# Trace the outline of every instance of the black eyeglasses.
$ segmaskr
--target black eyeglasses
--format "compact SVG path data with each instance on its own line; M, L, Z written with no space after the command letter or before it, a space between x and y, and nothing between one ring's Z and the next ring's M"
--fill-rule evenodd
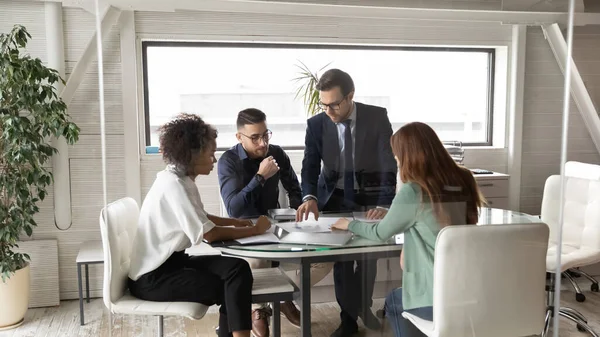
M337 111L340 109L340 105L347 97L347 95L340 100L336 102L328 104L323 104L325 103L319 102L318 105L319 109L324 110L322 111L327 111L327 108L331 108L332 110Z
M242 133L239 133L243 136L250 139L251 140L253 144L259 144L259 143L261 139L266 143L268 143L272 135L272 131L271 130L267 130L264 134L260 135L256 134L251 136L248 136Z

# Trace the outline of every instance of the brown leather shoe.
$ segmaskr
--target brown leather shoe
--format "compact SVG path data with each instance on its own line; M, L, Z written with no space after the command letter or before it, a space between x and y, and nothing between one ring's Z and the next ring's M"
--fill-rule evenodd
M251 315L252 319L252 328L251 332L254 337L269 337L270 332L269 331L269 318L272 314L272 311L268 308L261 308L253 310Z
M292 325L298 328L300 328L300 312L294 304L293 302L289 301L285 302L282 302L280 306L280 310L281 312L288 320Z

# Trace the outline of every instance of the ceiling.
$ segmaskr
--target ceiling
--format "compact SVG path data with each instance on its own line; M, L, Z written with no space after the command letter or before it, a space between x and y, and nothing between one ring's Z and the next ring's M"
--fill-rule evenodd
M220 7L228 8L234 5L244 6L260 4L265 5L270 3L280 5L290 4L295 5L307 5L324 6L335 5L373 7L403 8L414 9L471 10L496 11L556 12L567 12L569 0L167 0L99 0L101 8L110 5L123 10L165 11L184 10L216 10ZM576 12L595 13L600 13L600 0L575 0ZM39 1L49 1L62 2L65 7L80 7L94 13L95 0L36 0Z

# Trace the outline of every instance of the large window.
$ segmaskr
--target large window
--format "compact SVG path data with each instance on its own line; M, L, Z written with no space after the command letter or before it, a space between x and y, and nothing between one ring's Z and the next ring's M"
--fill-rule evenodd
M493 96L494 50L477 48L422 48L363 46L284 45L279 44L158 42L148 41L142 44L143 48L146 145L158 146L157 128L180 112L197 113L219 130L218 148L227 148L236 143L235 124L237 113L244 108L253 107L263 110L267 115L267 124L274 134L271 143L290 148L303 147L307 115L302 99L294 97L299 84L292 79L298 77L300 61L315 72L323 67L343 69L353 77L356 89L355 101L386 107L394 130L410 121L421 121L430 124L444 141L460 141L468 145L491 145Z

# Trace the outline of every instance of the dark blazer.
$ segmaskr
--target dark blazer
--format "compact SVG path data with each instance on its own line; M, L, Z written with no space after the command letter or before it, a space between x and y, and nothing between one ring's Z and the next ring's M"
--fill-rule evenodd
M354 160L355 166L355 172L359 193L363 193L367 196L368 206L385 206L390 205L395 195L397 169L397 165L392 153L390 143L392 128L385 108L355 102L357 111L356 118ZM344 172L339 172L339 159L340 153L337 127L325 113L321 113L308 119L306 132L304 156L301 173L302 192L303 196L312 195L317 197L319 210L322 210L334 191L339 177Z

